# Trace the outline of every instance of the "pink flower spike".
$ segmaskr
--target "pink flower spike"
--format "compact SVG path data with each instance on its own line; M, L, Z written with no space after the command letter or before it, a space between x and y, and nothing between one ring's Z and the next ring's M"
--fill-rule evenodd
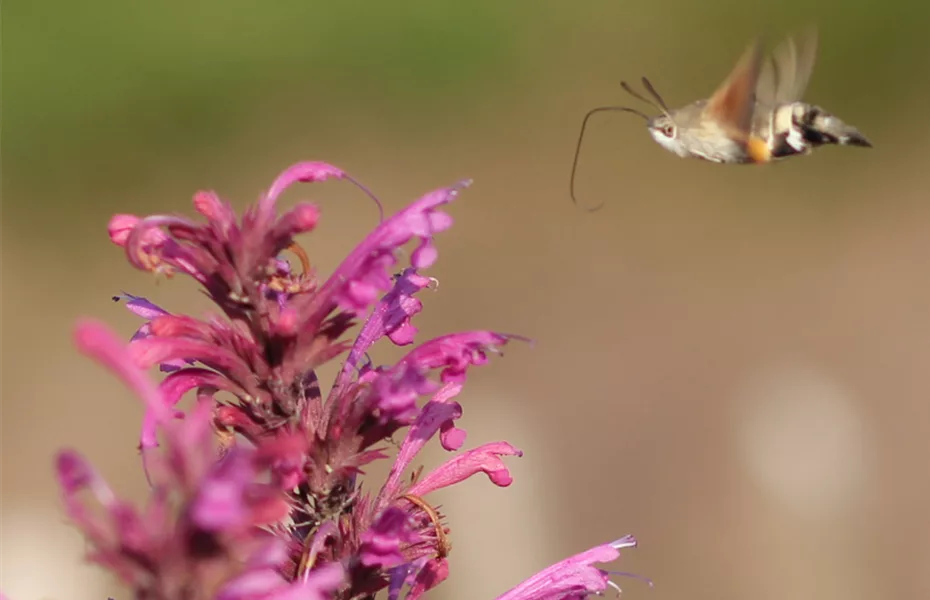
M147 411L151 411L153 418L160 423L168 422L173 416L173 411L166 407L158 390L141 368L134 364L132 356L128 349L106 325L92 320L81 320L75 330L75 341L79 350L95 359L110 370L143 400Z
M345 597L420 600L448 578L452 530L433 493L482 473L497 487L511 486L510 458L524 453L506 441L467 447L459 397L468 374L519 337L488 330L465 331L422 341L415 321L424 308L422 291L438 283L428 273L439 257L438 235L454 225L447 207L470 182L429 191L386 218L379 199L342 169L326 162L308 161L289 165L243 212L211 190L195 193L191 214L113 215L107 233L135 268L165 279L188 274L216 309L201 317L166 310L144 297L123 293L113 297L137 317L138 331L125 343L99 322L81 322L74 333L77 346L117 375L142 400L144 409L139 447L150 496L140 507L119 498L92 466L70 451L58 456L56 467L66 514L87 540L88 559L111 572L138 598L196 597L223 600L332 600ZM327 276L295 238L320 226L321 210L313 201L281 202L292 185L331 180L354 184L377 204L381 219ZM636 544L630 537L560 562L513 589L503 600L574 600L606 589L620 573L600 569L594 563L615 559L621 548ZM434 439L450 454L429 472L422 469L420 452ZM382 354L379 344L406 346L399 359ZM144 371L160 368L157 386ZM373 461L391 468L386 479Z
M605 563L614 561L619 557L621 549L635 547L637 541L631 536L626 536L617 541L599 546L566 559L539 572L496 599L498 600L561 600L569 598L582 598L591 594L600 594L610 587L619 588L609 580L608 572L594 566L595 563Z
M499 457L504 456L514 456L521 457L524 453L506 442L494 442L486 444L465 452L447 461L411 487L408 493L417 496L424 496L433 491L456 484L480 472L487 474L492 483L500 487L508 487L512 482L512 477L507 467Z

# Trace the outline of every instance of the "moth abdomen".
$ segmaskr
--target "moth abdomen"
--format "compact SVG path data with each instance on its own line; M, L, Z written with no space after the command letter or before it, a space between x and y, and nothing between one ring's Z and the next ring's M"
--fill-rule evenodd
M842 145L872 147L871 142L856 128L847 124L837 117L818 106L802 102L785 103L773 109L769 121L769 145L772 159L778 159L800 154L805 154L822 145Z

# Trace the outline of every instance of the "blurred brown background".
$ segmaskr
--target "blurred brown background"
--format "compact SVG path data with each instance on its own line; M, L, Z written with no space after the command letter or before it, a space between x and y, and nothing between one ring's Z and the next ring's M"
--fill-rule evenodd
M368 184L393 211L432 188L471 176L476 182L450 209L457 225L439 239L440 260L431 273L442 281L419 320L422 338L462 328L489 328L526 334L539 341L473 372L463 400L470 444L505 438L528 453L512 463L516 483L504 491L476 479L441 498L453 532L452 576L432 598L492 598L553 561L630 532L642 541L617 567L653 578L656 588L619 578L627 599L930 598L930 272L930 160L930 44L925 36L930 9L907 0L778 2L391 2L71 2L51 0L4 4L3 59L2 589L16 600L126 597L105 574L81 563L81 539L63 520L50 466L55 449L67 445L85 451L120 492L134 499L145 495L134 447L140 406L115 380L73 350L69 336L76 317L89 315L109 321L128 337L139 322L108 299L120 289L147 296L172 310L203 311L205 305L189 280L160 281L132 269L105 235L113 212L192 212L189 199L198 188L213 189L242 209L289 163L307 159L330 160ZM757 32L776 38L809 20L820 24L821 54L807 98L857 126L875 143L875 150L833 148L767 168L732 168L679 159L659 148L631 115L606 115L591 129L579 173L579 194L590 205L606 199L608 207L594 215L581 212L567 198L568 173L580 118L590 106L629 102L618 83L647 73L672 106L709 94ZM329 183L290 191L285 202L311 197L324 207L324 224L304 242L325 273L375 224L377 215L360 193L343 183Z

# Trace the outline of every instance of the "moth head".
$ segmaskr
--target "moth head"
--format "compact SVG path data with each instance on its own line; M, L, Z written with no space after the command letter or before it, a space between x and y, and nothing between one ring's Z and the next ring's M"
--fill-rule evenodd
M647 125L650 134L657 143L667 150L681 156L686 156L687 154L679 137L679 128L669 114L662 114L648 120Z
M679 139L679 125L661 96L647 78L643 77L641 81L649 97L648 98L635 90L627 82L621 82L623 89L632 96L648 104L660 112L658 116L646 118L646 122L648 130L653 139L665 149L681 156L688 155Z

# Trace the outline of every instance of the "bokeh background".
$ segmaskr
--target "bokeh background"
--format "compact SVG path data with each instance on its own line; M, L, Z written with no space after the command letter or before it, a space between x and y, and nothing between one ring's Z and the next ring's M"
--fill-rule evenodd
M907 0L715 1L315 1L76 2L31 0L4 3L2 41L2 589L16 600L122 597L110 578L81 562L82 541L62 517L50 466L55 449L67 445L85 451L122 494L140 500L145 490L134 449L141 406L119 384L71 348L71 325L82 314L104 319L129 336L138 322L108 298L121 290L147 296L174 311L206 309L191 281L156 281L132 269L105 235L111 213L189 212L196 189L215 189L240 208L253 201L281 169L300 159L330 160L368 184L393 211L428 190L471 176L476 183L450 208L457 225L439 238L440 260L431 273L442 281L418 320L423 338L458 329L486 328L523 333L538 340L473 373L463 399L470 444L505 438L527 452L512 463L516 482L504 491L476 478L441 498L453 532L452 575L432 598L492 598L553 561L629 532L642 544L624 555L619 568L653 578L656 587L621 578L626 597L660 600L930 598L930 194L930 53L928 5ZM618 82L647 74L672 106L709 94L756 33L776 39L809 21L820 24L821 54L807 97L858 127L876 144L873 150L833 148L767 168L725 167L675 158L653 143L634 116L613 113L596 121L584 149L577 188L582 201L608 204L599 214L582 213L568 200L568 175L581 116L592 106L630 102ZM314 198L325 211L321 228L304 242L324 274L376 223L377 213L357 190L339 182L299 188L285 199ZM435 451L423 459L429 467L443 458Z

